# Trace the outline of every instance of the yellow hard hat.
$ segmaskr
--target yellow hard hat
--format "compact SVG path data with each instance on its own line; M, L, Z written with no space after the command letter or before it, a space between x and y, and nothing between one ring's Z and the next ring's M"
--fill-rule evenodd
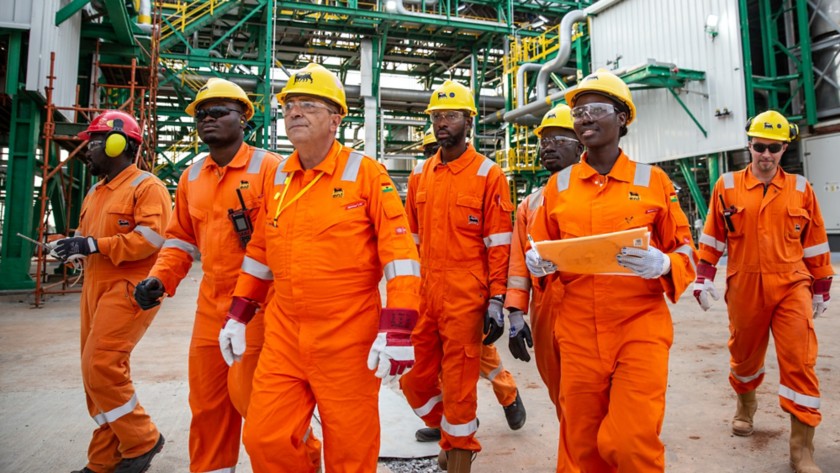
M603 95L615 100L623 104L629 109L629 113L626 124L632 123L636 115L636 109L633 103L630 90L626 83L614 74L604 69L599 69L594 73L588 75L579 82L578 86L566 92L565 97L566 101L571 107L575 106L576 98L585 93L595 93Z
M789 142L797 137L799 133L798 126L790 123L781 113L773 110L768 110L749 120L746 127L747 135L751 137L763 138L778 141Z
M429 114L433 111L438 110L469 110L471 116L476 116L477 112L473 95L470 89L465 86L451 80L446 80L440 87L434 90L431 96L430 101L425 113Z
M544 115L541 124L533 131L537 136L541 138L542 130L547 127L558 127L573 130L573 120L571 116L571 108L564 104L558 104Z
M276 96L280 103L284 105L286 96L290 94L304 94L324 98L334 103L340 107L340 113L342 117L346 116L348 112L348 107L346 101L346 96L344 88L337 76L319 64L311 63L304 68L298 71L290 77L284 88Z
M186 113L191 116L195 116L195 110L198 105L206 100L215 99L227 99L241 102L247 108L243 114L246 120L251 118L254 114L254 108L253 104L243 89L238 85L225 79L217 78L210 78L204 86L199 89L193 102L188 105L186 109Z
M422 141L422 147L426 147L428 145L436 143L437 141L436 137L435 137L433 132L430 128L425 134Z

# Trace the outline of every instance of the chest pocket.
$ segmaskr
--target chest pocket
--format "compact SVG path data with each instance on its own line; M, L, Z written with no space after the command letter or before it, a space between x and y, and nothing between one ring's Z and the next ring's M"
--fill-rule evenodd
M785 229L786 237L791 240L799 241L803 233L810 223L811 218L809 212L805 209L793 207L788 207L785 218Z
M483 227L483 202L478 196L467 194L459 193L456 198L456 206L453 218L456 228L467 234L481 234Z
M368 222L367 211L367 202L361 198L350 198L344 201L329 205L326 209L321 209L315 213L315 235L329 233L333 235L348 235L354 232L353 226L360 222Z
M200 249L202 248L205 241L208 223L207 218L207 212L190 204L188 209L191 219L195 238Z
M122 205L109 208L107 212L108 213L109 225L118 233L127 233L133 230L135 226L135 218L133 204L124 204Z

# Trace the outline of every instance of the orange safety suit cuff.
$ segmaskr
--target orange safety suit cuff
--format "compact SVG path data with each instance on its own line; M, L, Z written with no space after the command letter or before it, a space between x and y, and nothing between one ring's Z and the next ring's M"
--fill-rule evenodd
M834 276L834 271L832 265L826 265L822 266L810 268L808 268L813 277L818 280Z
M111 250L112 242L115 237L103 237L96 240L96 244L100 253L105 256L109 256Z
M492 297L499 296L504 297L507 292L507 287L506 283L496 282L491 282L490 287L490 296Z
M247 273L240 272L234 292L234 296L241 297L255 301L264 302L273 282L260 279Z
M417 294L411 291L394 290L387 292L387 299L386 308L403 308L415 310L419 310L419 298Z
M171 273L169 272L164 273L153 270L149 273L148 277L152 277L156 278L161 281L164 287L164 292L170 297L174 296L178 287L179 281L172 277Z
M721 256L721 255L711 251L702 248L698 250L698 256L700 260L704 260L710 263L711 265L716 266Z
M677 302L681 293L688 287L688 282L693 283L695 276L689 278L684 274L686 270L684 258L676 253L669 253L665 255L670 259L671 265L671 270L666 274L659 278L664 292L672 304ZM684 282L683 287L677 287L675 280Z
M521 289L508 289L506 293L505 301L505 305L508 309L512 307L524 312L528 312L529 302L529 292Z

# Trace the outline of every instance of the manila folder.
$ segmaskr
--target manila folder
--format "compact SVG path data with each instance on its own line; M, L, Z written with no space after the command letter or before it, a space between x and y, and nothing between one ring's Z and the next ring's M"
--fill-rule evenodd
M535 242L536 248L541 258L555 263L559 271L582 274L602 274L633 273L630 270L619 265L616 258L622 247L634 247L644 249L648 248L650 234L646 227L644 227L604 234L550 241Z

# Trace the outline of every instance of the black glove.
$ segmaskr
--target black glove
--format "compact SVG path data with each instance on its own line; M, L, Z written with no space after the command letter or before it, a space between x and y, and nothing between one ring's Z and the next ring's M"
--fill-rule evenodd
M501 296L495 296L490 299L485 313L483 333L486 335L483 341L484 345L488 345L493 343L500 338L504 331L504 317L503 306L504 298Z
M526 347L526 343L529 348L533 348L533 342L530 328L524 319L524 313L519 310L512 310L509 315L511 326L510 330L509 347L511 353L515 358L526 362L530 361L531 357Z
M93 237L70 237L58 240L55 244L55 253L61 260L67 260L76 255L86 256L100 252L96 241Z
M134 293L134 297L137 303L143 310L147 310L157 306L161 303L159 299L163 297L165 290L164 286L158 278L152 277L148 277L136 285Z

